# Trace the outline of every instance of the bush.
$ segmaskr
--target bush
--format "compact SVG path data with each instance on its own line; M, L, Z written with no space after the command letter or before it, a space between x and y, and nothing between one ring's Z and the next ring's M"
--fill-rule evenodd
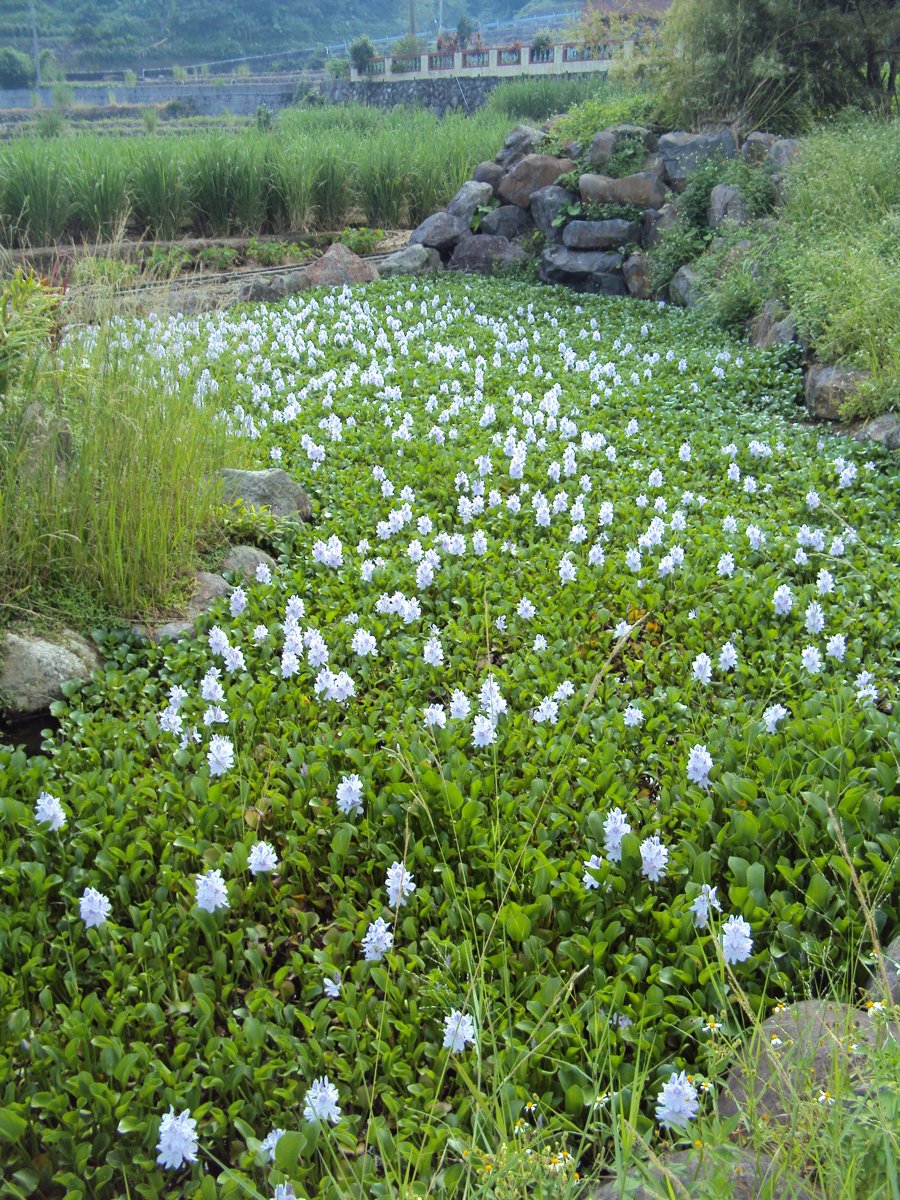
M339 57L332 57L327 60L325 64L325 69L330 78L337 80L345 80L349 79L350 71L350 59Z
M374 59L376 53L373 43L367 36L363 35L355 39L349 47L349 58L354 68L359 72L364 72L369 63Z
M625 123L640 124L650 119L655 105L655 94L649 91L632 89L607 83L600 86L594 95L571 108L567 114L555 123L546 144L548 153L561 152L564 143L574 142L586 147L596 133L614 124Z
M0 87L11 89L29 88L35 81L35 71L34 64L29 56L10 47L0 47Z

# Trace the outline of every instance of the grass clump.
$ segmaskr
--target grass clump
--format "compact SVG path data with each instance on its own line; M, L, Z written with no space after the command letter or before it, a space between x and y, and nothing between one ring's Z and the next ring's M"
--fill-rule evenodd
M575 75L568 78L537 78L505 81L495 88L488 98L487 109L510 120L529 120L542 122L558 114L566 113L574 107L594 99L606 89L605 81L596 77Z
M653 93L618 84L606 84L593 96L577 104L555 123L543 147L547 153L561 153L567 143L573 142L584 147L588 146L594 134L612 125L623 123L640 124L652 118L655 100Z

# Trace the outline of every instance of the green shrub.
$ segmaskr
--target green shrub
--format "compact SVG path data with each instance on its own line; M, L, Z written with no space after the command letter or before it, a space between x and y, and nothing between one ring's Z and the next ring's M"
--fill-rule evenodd
M655 291L664 290L680 267L691 262L702 253L708 241L708 236L685 218L681 217L664 229L658 241L647 250L647 257L650 267L651 284Z
M607 161L603 168L603 174L613 178L620 178L639 171L646 160L647 154L642 138L638 136L629 136L618 140L614 152Z
M34 64L29 56L10 47L0 47L0 87L11 89L21 89L31 87L35 81L35 73Z
M58 138L65 132L67 125L64 113L60 109L54 108L40 112L35 123L35 131L38 137L44 140L50 140Z
M349 227L343 231L340 241L354 253L358 255L364 255L371 254L384 236L384 230L378 228L358 227Z
M355 69L362 73L375 56L375 47L369 38L365 35L355 38L349 48L349 59Z
M545 145L548 153L561 152L565 143L573 142L587 148L595 134L611 125L623 123L634 123L639 124L651 118L655 101L655 95L648 91L636 90L610 84L606 84L592 97L577 104L554 125Z

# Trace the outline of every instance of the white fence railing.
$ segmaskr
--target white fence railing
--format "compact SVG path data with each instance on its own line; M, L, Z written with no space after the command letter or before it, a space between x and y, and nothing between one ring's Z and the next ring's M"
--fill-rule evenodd
M557 44L549 47L521 45L483 47L458 51L439 51L373 57L362 72L351 66L351 82L386 82L407 79L431 79L455 75L463 77L486 76L550 75L607 71L615 53L630 58L633 48L631 40L592 47L571 43Z

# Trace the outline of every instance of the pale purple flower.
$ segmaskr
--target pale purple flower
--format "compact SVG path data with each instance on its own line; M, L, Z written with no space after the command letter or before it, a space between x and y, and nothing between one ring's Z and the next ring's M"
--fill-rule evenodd
M315 1079L305 1095L303 1116L306 1121L328 1121L335 1125L339 1122L341 1115L341 1110L338 1104L339 1096L337 1090L326 1075Z
M730 915L721 930L720 938L725 960L728 964L735 964L746 960L751 956L753 947L751 926L740 916Z
M278 866L278 859L275 851L271 844L266 841L259 841L253 845L248 856L248 870L254 875L274 872Z
M689 1123L696 1115L699 1107L697 1091L687 1077L686 1072L682 1071L669 1077L662 1086L657 1098L655 1113L658 1123L668 1128L685 1129Z
M82 920L87 928L98 927L108 919L111 911L111 903L107 897L94 888L88 887L84 892L79 902L79 912Z
M642 874L655 883L664 875L669 856L669 850L661 841L658 835L654 835L641 842L640 851L642 862Z
M787 585L780 585L775 591L773 598L773 604L776 615L782 616L788 614L791 610L793 606L793 596L790 589Z
M363 813L363 787L359 776L354 773L341 778L336 790L336 796L338 809L343 815L358 814Z
M604 842L607 853L611 861L620 862L622 855L622 841L624 836L631 832L631 827L621 809L615 807L607 816L604 821Z
M693 914L696 927L702 929L707 927L711 910L721 911L721 904L716 896L717 888L703 883L699 894L690 906L690 910Z
M188 1163L196 1162L198 1142L196 1131L196 1121L190 1116L190 1110L183 1110L177 1117L172 1106L163 1117L160 1124L157 1148L157 1163L166 1169L175 1170Z
M712 665L710 657L705 652L701 652L695 659L692 665L692 675L695 680L703 685L707 685L711 682L712 674Z
M35 820L41 824L49 824L51 831L57 831L66 825L66 815L60 802L57 798L46 792L40 792L35 805Z
M365 961L380 961L385 953L393 947L394 933L382 918L378 918L370 924L362 942Z
M591 872L598 870L602 867L603 861L601 857L597 855L592 855L584 864L585 869L582 878L583 885L590 890L598 889L600 884L596 877Z
M779 703L777 703L768 707L763 714L763 719L766 729L769 734L775 734L778 725L788 714L788 710Z
M686 770L688 780L704 787L709 787L709 772L713 765L713 761L706 747L701 744L695 744L690 751Z
M220 870L210 870L196 879L196 901L198 908L211 913L220 908L230 908L226 886Z
M454 1010L444 1018L444 1027L443 1048L449 1049L451 1053L458 1053L464 1051L469 1044L475 1045L475 1030L472 1018L459 1010Z
M395 861L388 870L386 880L386 887L389 906L393 909L406 904L406 899L416 888L413 875L408 871L402 863Z
M215 777L225 774L234 764L235 759L234 748L231 740L223 736L217 735L211 737L207 758L210 774Z

